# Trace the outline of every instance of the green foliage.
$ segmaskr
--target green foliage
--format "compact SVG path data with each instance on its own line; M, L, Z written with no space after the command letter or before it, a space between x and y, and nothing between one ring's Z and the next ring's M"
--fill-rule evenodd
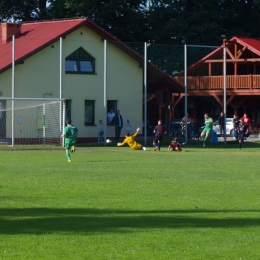
M148 1L152 4L148 9L147 0L109 0L105 1L89 0L49 0L46 8L46 0L9 1L3 0L0 3L0 16L4 19L10 19L11 15L15 14L17 19L21 19L24 21L43 19L57 19L81 17L88 17L93 20L99 25L123 41L136 41L140 42L149 41L159 44L165 44L178 45L186 43L191 44L216 45L221 44L221 35L225 34L229 38L235 36L244 36L259 37L259 29L260 21L259 17L260 7L260 0L254 0L247 1L231 0L155 0Z
M72 158L72 163L67 163L64 150L34 151L1 151L0 188L1 203L0 216L0 228L1 232L0 249L1 259L124 259L257 259L259 255L259 203L257 199L260 195L259 152L259 143L245 143L241 151L238 151L235 143L211 145L204 149L195 142L185 148L183 152L167 152L165 144L161 152L145 151L133 151L128 147L79 147Z
M15 20L31 21L38 17L39 13L38 7L40 2L33 0L18 1L12 0L3 0L1 1L0 2L0 16L2 20L6 20L11 19L12 15L14 15Z
M114 35L118 38L124 41L138 41L138 35L141 36L145 29L143 26L143 7L146 1L140 0L134 0L130 1L120 0L109 0L105 1L87 0L80 1L70 0L57 0L55 1L50 1L51 5L49 11L49 16L56 19L59 18L82 17L88 17L93 20L99 25Z

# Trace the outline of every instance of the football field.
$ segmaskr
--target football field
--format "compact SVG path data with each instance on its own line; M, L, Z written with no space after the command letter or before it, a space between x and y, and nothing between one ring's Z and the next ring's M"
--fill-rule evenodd
M146 151L134 151L127 147L116 147L112 144L107 147L77 147L76 152L72 154L72 162L68 163L63 149L43 150L28 150L10 149L0 150L1 161L0 176L1 180L0 187L0 259L71 259L75 260L82 259L130 259L150 260L167 259L228 259L260 259L260 142L245 142L240 152L234 141L225 145L220 143L203 148L197 144L187 145L182 152L168 152L165 145L160 152Z

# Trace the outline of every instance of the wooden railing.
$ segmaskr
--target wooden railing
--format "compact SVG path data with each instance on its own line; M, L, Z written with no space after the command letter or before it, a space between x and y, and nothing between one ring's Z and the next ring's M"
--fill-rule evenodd
M191 90L214 90L223 89L224 83L223 76L189 76L187 77L187 81L188 89ZM238 75L236 76L228 76L226 77L227 83L227 89L260 89L260 75ZM177 76L173 78L181 84L184 85L184 77L179 77Z

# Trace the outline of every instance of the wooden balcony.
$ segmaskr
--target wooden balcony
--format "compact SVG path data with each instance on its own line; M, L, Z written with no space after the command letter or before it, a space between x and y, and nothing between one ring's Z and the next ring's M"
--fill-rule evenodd
M224 89L223 88L224 84L223 76L188 76L187 78L187 82L188 90L215 90L215 91ZM227 87L226 85L227 90L240 91L245 90L260 91L260 75L238 75L236 76L227 76L226 81L227 79ZM177 76L173 78L181 84L184 85L184 77L179 77Z

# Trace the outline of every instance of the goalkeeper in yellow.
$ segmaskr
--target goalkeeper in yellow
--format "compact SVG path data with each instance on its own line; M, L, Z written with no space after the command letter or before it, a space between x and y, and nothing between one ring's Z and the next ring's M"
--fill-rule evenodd
M136 142L134 139L138 134L140 130L140 128L137 128L137 130L135 134L131 135L130 136L129 132L126 132L124 141L121 143L117 143L117 146L124 146L122 145L127 144L132 148L130 149L137 150L147 150L147 148Z

